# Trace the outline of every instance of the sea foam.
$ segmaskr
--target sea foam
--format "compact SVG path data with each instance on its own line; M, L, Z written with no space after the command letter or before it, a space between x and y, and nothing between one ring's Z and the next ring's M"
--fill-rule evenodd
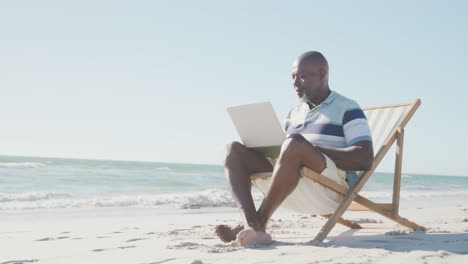
M24 193L0 193L0 205L1 203L10 202L32 202L44 200L61 199L65 198L69 198L72 196L71 195L64 193L41 192L40 192L28 192Z
M209 189L201 191L186 193L154 194L148 194L93 196L80 196L69 193L53 192L36 192L14 193L0 193L0 211L5 210L57 209L64 208L101 208L105 207L118 208L158 208L193 209L215 207L234 207L235 203L232 197L231 192L225 189ZM422 198L449 197L468 197L468 191L462 191L460 190L448 192L426 191L406 191L402 190L400 197L405 200L422 200ZM392 196L392 191L379 191L375 192L363 191L361 194L367 198L379 200L390 200ZM253 191L253 199L257 202L263 200L263 195L259 192Z
M38 162L0 162L0 168L36 168L48 166L46 164Z
M34 192L28 193L0 193L0 210L19 210L42 209L77 208L121 207L126 208L146 208L171 207L177 209L193 209L209 207L234 207L235 203L229 191L220 189L209 189L200 192L171 194L160 194L130 195L83 197L74 196L70 194L58 193L38 193ZM257 194L254 198L257 200L261 198Z

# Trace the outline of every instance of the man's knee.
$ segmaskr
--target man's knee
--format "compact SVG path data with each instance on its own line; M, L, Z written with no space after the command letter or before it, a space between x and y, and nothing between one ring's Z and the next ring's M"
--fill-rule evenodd
M225 149L224 162L225 166L234 161L239 159L243 150L245 150L245 146L242 144L238 142L234 141L226 145Z
M306 144L309 144L307 140L300 134L292 134L288 136L288 137L284 142L281 149L281 153L280 158L285 159L297 159L300 155L301 148Z
M302 134L294 133L292 134L290 134L287 139L291 139L289 140L294 141L297 143L303 143L307 142L307 138L306 140L305 138Z

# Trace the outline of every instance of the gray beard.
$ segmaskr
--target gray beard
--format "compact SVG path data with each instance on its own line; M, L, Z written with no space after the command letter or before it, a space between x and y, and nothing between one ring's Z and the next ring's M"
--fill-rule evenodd
M304 93L302 97L299 98L299 101L302 103L306 103L310 101L309 95L308 97L305 93Z

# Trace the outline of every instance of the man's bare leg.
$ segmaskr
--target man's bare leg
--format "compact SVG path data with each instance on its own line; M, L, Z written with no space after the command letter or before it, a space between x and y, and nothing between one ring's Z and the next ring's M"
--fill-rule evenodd
M270 187L257 213L260 226L262 230L265 230L268 221L275 211L286 198L296 187L298 183L300 175L300 168L304 166L308 167L310 169L320 173L326 168L326 160L322 153L305 139L301 134L292 134L284 143L282 146L281 153L274 169L272 177L273 177Z
M255 206L253 200L251 190L251 183L250 176L252 173L273 171L273 167L269 162L262 154L247 148L243 145L237 142L234 142L226 146L225 161L225 173L231 187L232 192L238 206L241 210L245 218L247 225L255 230L261 231L262 227L259 223ZM222 241L227 242L235 240L237 235L243 228L243 226L238 226L233 229L224 225L220 225L216 227L216 232Z
M266 167L250 171L244 166L240 166L239 163L233 163L228 162L230 154L226 156L226 173L230 182L235 197L244 214L249 228L245 230L238 232L239 228L229 234L232 239L236 234L241 245L246 245L259 242L267 242L271 237L265 233L267 223L274 212L286 198L296 187L299 180L299 170L303 165L317 172L322 172L326 167L326 162L322 153L305 139L302 135L296 134L292 134L284 143L282 147L280 156L275 166L272 177L272 181L270 188L263 201L259 209L256 214L250 189L250 173L266 171ZM232 143L231 147L240 148L235 151L228 151L228 153L238 153L233 157L240 155L247 158L251 158L244 151L245 147L238 143L240 146ZM253 231L260 233L257 237L253 235ZM232 178L237 175L243 176L240 178ZM236 159L237 162L245 159ZM222 236L218 233L218 235L224 241ZM242 171L237 168L244 168ZM269 162L265 159L264 161Z

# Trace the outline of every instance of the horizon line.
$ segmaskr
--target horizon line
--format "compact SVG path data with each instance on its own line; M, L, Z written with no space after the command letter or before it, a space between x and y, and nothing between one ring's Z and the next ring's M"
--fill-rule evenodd
M100 158L78 157L61 157L45 156L23 155L18 155L0 154L0 158L3 157L31 158L38 158L61 159L77 160L96 161L104 161L125 162L129 162L152 163L156 163L175 164L194 165L217 166L222 166L222 164L205 163L187 162L165 161L143 160L129 160L106 158ZM468 175L461 175L433 174L429 173L405 172L401 172L402 176L406 174L418 175L437 176L460 177L468 177ZM393 174L393 171L374 171L378 173L382 173Z

